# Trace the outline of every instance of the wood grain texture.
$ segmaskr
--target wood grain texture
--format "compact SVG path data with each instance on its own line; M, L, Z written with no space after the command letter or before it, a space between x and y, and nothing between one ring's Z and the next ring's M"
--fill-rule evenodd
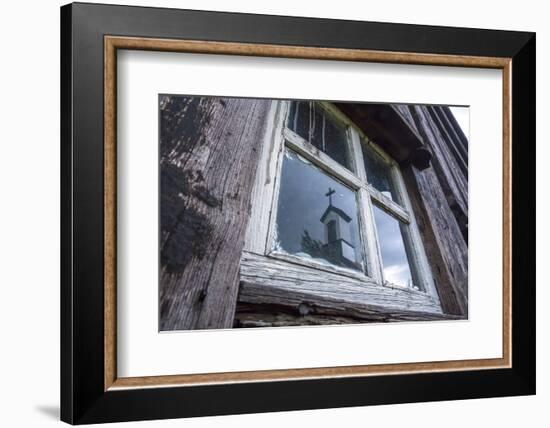
M388 313L364 312L360 314L350 313L332 307L328 308L306 304L302 304L296 307L268 304L237 303L234 325L235 328L280 327L334 325L369 323L381 323L403 321L446 321L462 319L458 316L415 312Z
M363 252L367 268L366 272L376 283L382 283L383 277L380 249L376 239L368 239L376 236L376 231L370 189L368 188L361 188L357 193L357 200L360 208L359 213L360 236L363 247ZM367 182L367 174L364 167L365 163L363 155L362 144L368 144L368 140L366 136L361 134L353 124L349 123L351 139L351 145L357 173L362 182Z
M468 310L468 249L458 225L449 206L445 202L445 194L432 167L419 172L415 167L410 166L402 171L406 183L419 228L443 309L446 313L466 315Z
M412 167L407 168L407 185L419 223L424 243L426 247L443 308L446 312L454 314L467 314L468 300L468 177L467 140L448 107L421 105L402 105L397 107L403 118L414 127L432 154L431 162L432 168L422 171Z
M415 213L407 187L404 180L401 168L393 168L392 171L394 185L406 210L411 213L411 221L409 227L403 229L402 234L408 258L412 269L413 279L420 289L430 294L441 308L438 290L429 264L424 242L420 233L419 227Z
M116 190L117 186L116 147L116 52L112 44L106 43L104 47L105 51L104 82L104 108L105 112L104 141L104 254L104 324L105 328L104 341L105 362L104 367L104 387L106 391L116 380L116 285L117 260L116 251L117 247L116 212Z
M228 327L232 326L238 287L239 262L250 215L250 198L270 101L245 99L160 96L160 141L161 221L160 330L178 330Z
M276 305L287 308L293 313L299 314L305 310L310 314L337 316L352 318L358 320L370 320L385 321L403 319L442 319L441 311L437 302L425 293L406 288L398 287L382 286L364 278L360 279L329 272L320 273L319 269L299 265L267 256L262 256L243 251L240 272L241 281L238 302L260 305Z
M350 103L340 102L335 105L341 109L366 136L368 140L374 143L386 153L384 157L389 156L399 164L412 163L421 168L428 168L430 155L424 147L424 141L419 135L414 125L410 123L398 105L383 103Z
M350 324L362 322L362 320L344 315L332 315L310 312L309 306L305 305L301 306L299 310L290 310L288 307L276 305L253 304L239 303L237 305L234 323L234 328L280 327L308 326L329 325Z
M435 170L437 178L444 192L444 197L460 227L463 237L467 242L468 230L468 143L464 134L454 119L448 107L442 106L409 105L402 106L402 110L410 110L407 120L412 120L426 147L432 153L431 164Z
M273 178L279 167L278 161L281 153L284 148L283 135L283 127L288 102L272 100L264 140L260 148L261 152L251 197L251 215L245 241L245 250L259 254L264 254L268 249L267 247L272 203L273 205L276 182Z
M404 104L393 104L392 107L394 109L399 113L402 118L417 135L419 135L419 132L411 112L411 111L409 107L411 106Z
M457 55L425 54L421 53L374 51L373 50L295 46L285 45L260 44L227 42L145 38L141 37L105 36L106 39L118 49L132 49L162 51L195 53L273 57L279 57L305 59L319 59L343 61L361 61L402 64L439 65L466 67L491 68L503 68L510 60L506 58L496 57L484 57Z

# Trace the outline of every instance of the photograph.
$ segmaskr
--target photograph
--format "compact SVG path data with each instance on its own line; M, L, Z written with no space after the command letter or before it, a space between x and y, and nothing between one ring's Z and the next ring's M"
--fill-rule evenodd
M159 331L306 326L407 321L468 320L468 164L469 106L313 100L224 97L181 94L158 94L159 147Z

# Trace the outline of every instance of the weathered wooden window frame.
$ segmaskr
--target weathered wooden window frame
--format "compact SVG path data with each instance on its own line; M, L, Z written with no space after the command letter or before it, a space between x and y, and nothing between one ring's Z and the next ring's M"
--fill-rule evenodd
M442 313L438 295L399 165L387 154L364 134L352 121L328 101L317 103L327 112L346 127L352 164L352 171L340 164L286 127L286 122L290 101L273 100L264 139L252 197L251 217L241 262L241 289L239 295L239 302L262 304L282 304L296 306L304 302L316 305L324 305L328 308L344 306L362 312L359 317L374 313L388 313L387 318L404 318L406 311L436 315ZM357 195L359 232L367 272L359 272L346 268L324 264L290 254L273 251L280 180L285 147L292 150L355 191ZM384 280L380 246L373 214L373 203L399 221L407 225L403 238L413 273L421 290L396 285ZM390 172L397 196L397 201L388 198L368 183L363 158L361 144L365 144L390 167Z

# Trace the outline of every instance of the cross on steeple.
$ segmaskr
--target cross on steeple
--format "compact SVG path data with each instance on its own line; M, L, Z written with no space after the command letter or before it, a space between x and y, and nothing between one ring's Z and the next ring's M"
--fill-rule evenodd
M335 190L329 187L329 189L328 193L324 194L329 198L329 206L332 206L332 196L335 192Z

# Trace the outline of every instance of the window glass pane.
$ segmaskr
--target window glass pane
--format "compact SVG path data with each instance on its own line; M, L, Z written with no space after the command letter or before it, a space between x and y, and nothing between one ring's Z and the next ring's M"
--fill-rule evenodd
M287 122L287 127L299 135L304 139L342 165L351 170L352 165L346 128L337 122L321 107L314 102L304 101L291 103L289 114Z
M363 259L359 235L356 193L298 155L286 148L283 161L277 215L276 236L273 246L274 251L291 254L322 263L363 271Z
M375 205L373 204L374 217L378 233L379 245L381 250L384 279L393 284L413 288L413 279L403 236L404 230L408 226L402 223Z
M392 179L390 166L368 147L364 144L361 144L367 177L368 182L385 196L397 202L397 193Z

